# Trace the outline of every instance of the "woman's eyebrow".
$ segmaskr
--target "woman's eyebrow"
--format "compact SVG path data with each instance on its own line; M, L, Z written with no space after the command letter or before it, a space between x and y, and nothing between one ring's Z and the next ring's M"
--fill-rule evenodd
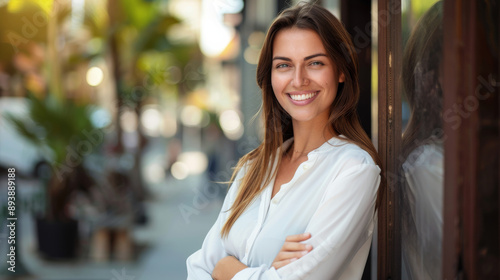
M318 53L318 54L311 55L304 58L304 61L320 56L324 56L327 57L327 55L322 53Z
M305 56L304 61L306 61L319 56L323 56L327 57L327 55L322 53L317 53L319 54L314 54L306 57ZM279 56L277 56L273 58L273 62L274 60L278 60L293 61L290 58Z
M277 56L273 58L273 62L275 60L280 60L291 61L291 59L286 57Z

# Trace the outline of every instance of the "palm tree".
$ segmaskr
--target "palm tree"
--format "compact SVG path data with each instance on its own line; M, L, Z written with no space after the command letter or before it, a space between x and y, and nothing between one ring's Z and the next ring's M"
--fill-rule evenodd
M191 81L185 76L173 85L170 85L163 79L168 68L174 66L181 70L189 63L194 63L197 68L201 63L201 54L197 44L176 44L170 41L166 34L171 27L180 23L178 19L161 11L158 6L160 1L124 0L108 0L109 28L108 42L114 78L117 106L115 119L119 120L121 112L127 107L133 109L139 120L142 109L148 98L160 94L158 88L164 87L163 94L184 94L188 91L187 86ZM141 178L139 165L141 161L142 153L147 141L142 130L138 129L139 143L138 148L134 156L135 164L131 175L136 197L144 197L145 193ZM121 126L117 126L117 142L115 150L118 154L123 152L122 133ZM147 59L142 59L149 56L157 57L148 65ZM153 86L150 82L144 87L145 78L153 82ZM174 59L168 59L166 53L170 53ZM141 60L143 67L139 66Z

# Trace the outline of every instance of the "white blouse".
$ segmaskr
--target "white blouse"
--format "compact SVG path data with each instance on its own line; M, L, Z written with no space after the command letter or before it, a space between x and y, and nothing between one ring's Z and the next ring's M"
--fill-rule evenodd
M374 162L368 153L356 145L346 141L343 135L334 137L315 150L308 153L308 159L299 166L290 182L282 185L278 193L271 200L274 178L270 183L234 223L227 238L222 239L220 233L222 227L229 216L229 209L232 205L236 196L240 181L247 168L242 168L228 192L217 220L208 233L201 248L187 259L188 279L211 280L211 274L217 262L224 257L232 255L248 267L235 275L233 279L249 280L254 279L311 279L315 280L332 279L360 279L368 256L375 219L375 205L380 178L380 169ZM310 232L311 238L303 242L313 246L313 250L299 259L277 270L270 266L280 250L287 236ZM281 151L285 151L292 142L292 138L283 144Z

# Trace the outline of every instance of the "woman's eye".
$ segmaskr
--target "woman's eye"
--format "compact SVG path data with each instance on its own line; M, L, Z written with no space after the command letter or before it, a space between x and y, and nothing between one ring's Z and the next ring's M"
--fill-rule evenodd
M276 68L280 69L278 68L284 68L288 67L288 64L277 64L279 65L276 65Z
M323 65L325 64L320 61L314 61L309 65L315 66L319 65Z

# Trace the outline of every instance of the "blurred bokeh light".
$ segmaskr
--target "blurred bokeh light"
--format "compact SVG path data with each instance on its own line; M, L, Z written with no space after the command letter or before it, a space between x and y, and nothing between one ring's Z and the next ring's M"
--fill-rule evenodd
M94 66L95 67L91 67L87 72L86 79L88 84L92 86L97 86L102 83L104 76L104 74L101 68Z
M239 114L234 110L226 110L220 114L219 119L220 124L223 131L226 136L227 137L232 140L236 140L240 139L243 134L244 130Z

